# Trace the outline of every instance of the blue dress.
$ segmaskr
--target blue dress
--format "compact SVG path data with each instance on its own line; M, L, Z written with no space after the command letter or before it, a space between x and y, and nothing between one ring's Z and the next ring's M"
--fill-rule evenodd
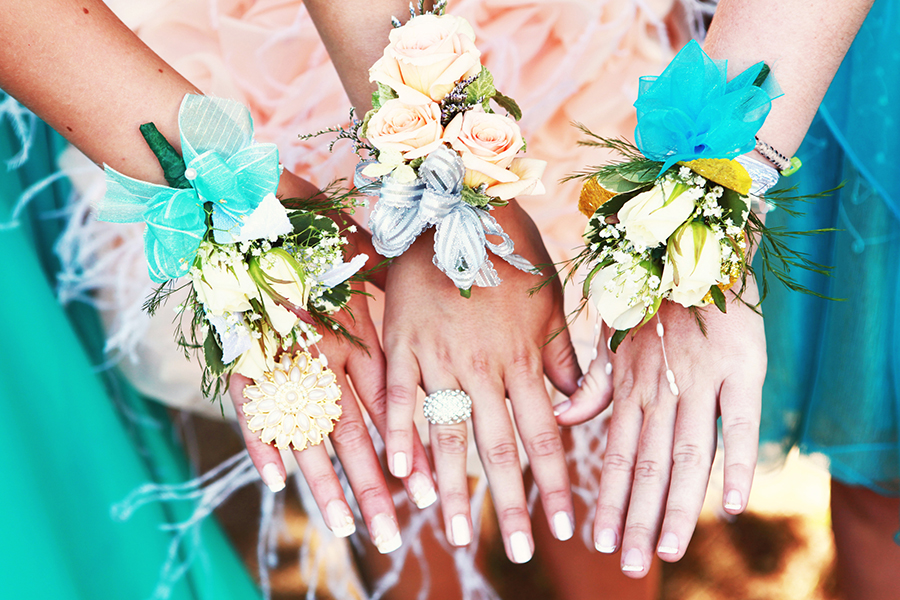
M12 224L13 208L23 191L55 170L54 157L63 145L61 138L31 117L24 119L28 130L17 133L0 110L0 277L3 293L0 314L0 413L0 475L4 489L0 495L0 589L4 598L52 598L56 600L113 600L164 597L183 599L259 599L259 592L215 522L207 519L192 567L170 588L157 586L172 534L160 528L188 517L177 506L145 505L124 522L112 518L110 509L140 485L150 482L181 482L189 477L183 454L176 444L164 408L139 396L114 370L96 368L102 361L103 336L97 314L88 305L61 306L54 293L57 264L52 248L63 223L59 216L67 191L55 184L36 197ZM21 166L9 162L29 141L28 158ZM7 97L0 90L0 108Z
M804 452L825 454L833 477L846 484L866 487L890 497L900 494L900 253L900 45L900 2L881 0L874 5L833 82L816 119L797 154L805 164L798 174L782 180L785 185L799 185L799 193L813 193L844 184L832 197L810 201L801 218L792 218L778 210L770 214L766 224L794 230L834 228L838 231L801 238L792 243L818 263L833 266L832 277L809 276L796 269L792 273L815 291L842 301L830 301L787 291L776 283L762 306L766 319L769 364L763 399L762 434L762 458L782 455L796 443Z

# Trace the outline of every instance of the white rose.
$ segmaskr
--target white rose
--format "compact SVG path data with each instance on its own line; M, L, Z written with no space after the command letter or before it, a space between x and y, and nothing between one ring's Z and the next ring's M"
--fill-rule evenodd
M696 201L704 195L701 189L669 180L665 180L649 190L636 196L625 203L617 214L619 220L625 227L625 237L638 247L654 247L665 243L669 236L690 217L695 208Z
M701 305L701 301L721 276L721 252L720 245L711 229L701 223L694 222L685 225L675 232L669 242L667 249L668 259L663 271L661 289L669 292L670 299L686 307Z
M608 326L618 330L627 330L639 324L652 304L645 303L650 279L655 275L644 262L634 261L628 265L614 264L600 270L591 280L590 296L602 319Z
M193 285L199 299L209 313L220 315L245 311L251 308L250 299L259 298L259 292L240 253L232 249L218 248L209 244L203 244L200 250L200 268L191 270Z
M307 307L312 280L301 273L299 263L284 250L277 248L265 253L258 261L265 279L261 294L265 310L273 327L280 335L285 336L290 333Z
M392 29L389 35L390 42L383 55L369 70L370 81L382 83L396 91L400 99L408 104L426 104L432 101L438 102L444 98L460 80L476 75L481 71L480 52L476 47L474 30L465 19L449 15L423 15L413 18L402 27Z
M439 104L431 102L420 105L411 105L396 99L387 102L370 118L366 130L366 137L374 147L381 151L395 151L401 153L403 160L412 160L426 155L439 146L442 142L443 127L441 125L441 114Z
M257 339L253 339L248 350L244 351L238 358L233 371L256 381L263 381L263 373L273 371L275 364L275 357L280 346L272 331L264 327L261 337Z

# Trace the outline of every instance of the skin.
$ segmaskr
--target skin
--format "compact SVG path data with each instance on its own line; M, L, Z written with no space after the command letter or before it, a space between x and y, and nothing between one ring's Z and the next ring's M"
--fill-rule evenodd
M670 392L656 328L657 318L623 343L615 354L607 353L605 345L610 332L605 332L581 389L571 399L570 409L557 417L561 424L574 424L599 413L612 402L613 413L594 527L595 540L606 551L622 551L622 569L630 577L644 577L654 551L662 560L675 561L683 556L699 516L716 447L716 417L722 417L725 465L724 492L725 511L735 515L745 510L757 457L761 389L765 372L765 339L761 316L732 300L725 315L710 306L701 310L708 332L704 337L688 309L667 301L659 311L670 365L681 393L677 397ZM728 59L729 77L762 60L769 64L785 95L773 103L773 108L758 136L788 156L797 149L831 80L870 7L871 0L835 4L821 0L789 0L778 2L726 0L720 3L704 46L712 58ZM755 283L748 279L743 298L752 304L758 298ZM606 376L607 362L612 364L612 376Z

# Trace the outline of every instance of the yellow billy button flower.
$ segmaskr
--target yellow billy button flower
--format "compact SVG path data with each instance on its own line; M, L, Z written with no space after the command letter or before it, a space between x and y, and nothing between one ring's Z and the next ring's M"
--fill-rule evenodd
M292 357L286 352L272 371L264 374L265 379L245 388L243 394L248 401L244 403L242 408L251 432L258 433L261 441L274 445L280 450L288 450L291 446L298 451L320 443L334 428L334 423L340 418L342 410L338 402L341 398L341 392L333 372L325 367L322 361L306 352L298 352Z

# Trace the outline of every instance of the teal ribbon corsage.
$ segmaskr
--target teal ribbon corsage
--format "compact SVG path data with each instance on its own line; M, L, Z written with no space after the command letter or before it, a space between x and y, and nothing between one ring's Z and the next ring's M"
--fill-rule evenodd
M180 105L179 118L183 163L181 176L168 179L175 187L162 186L130 178L105 165L107 192L97 211L98 220L120 223L145 221L147 227L145 233L145 252L152 281L159 283L186 275L192 266L200 245L211 231L216 243L225 244L235 241L246 219L267 195L276 193L281 170L275 144L258 144L253 141L253 125L248 109L236 101L188 94Z
M659 77L642 77L639 86L639 95L635 105L638 122L635 132L636 145L646 158L664 163L660 175L675 163L700 159L732 158L753 150L756 143L755 136L769 112L773 100L782 94L764 62L757 63L729 81L727 77L727 61L712 60L695 41L690 41L677 55Z

